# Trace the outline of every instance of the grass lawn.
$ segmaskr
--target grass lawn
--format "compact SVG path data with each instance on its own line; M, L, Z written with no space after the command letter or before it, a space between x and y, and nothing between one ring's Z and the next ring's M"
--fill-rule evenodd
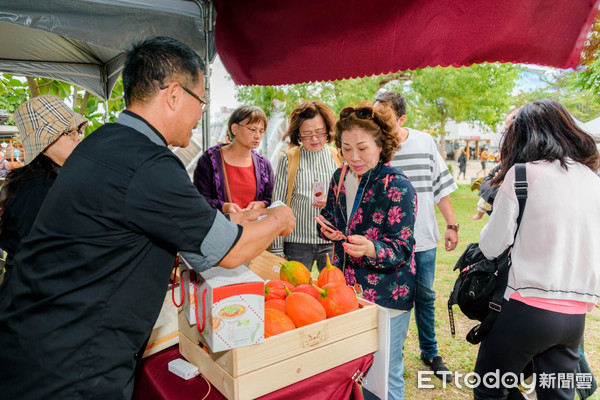
M456 261L469 243L478 241L480 231L487 221L487 215L477 222L470 217L476 212L477 194L471 191L469 185L462 185L451 196L454 211L457 220L460 224L459 243L456 249L450 252L444 251L443 240L438 243L436 275L434 286L437 294L436 305L436 334L438 342L438 349L446 364L452 371L460 371L463 375L474 370L478 347L470 344L465 339L466 333L477 323L466 318L460 311L458 306L453 307L457 332L455 337L451 336L448 318L447 301L457 275L453 269ZM444 387L441 380L432 376L433 389L417 389L417 374L419 370L427 370L420 360L420 351L418 347L418 336L413 316L404 349L405 364L406 400L437 399L472 399L472 390L465 387L461 379L462 388L458 388L453 382ZM586 316L585 347L586 355L596 379L600 378L600 308L596 307L593 312ZM438 226L445 227L446 224L437 208ZM600 400L599 390L590 399ZM440 229L443 235L444 229Z

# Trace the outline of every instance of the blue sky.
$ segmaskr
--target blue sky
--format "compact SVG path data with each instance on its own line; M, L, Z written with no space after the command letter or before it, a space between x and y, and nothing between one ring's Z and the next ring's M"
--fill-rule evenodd
M529 65L527 65L521 75L516 84L515 92L529 92L546 85L542 80L542 76L550 74L554 71L552 68Z

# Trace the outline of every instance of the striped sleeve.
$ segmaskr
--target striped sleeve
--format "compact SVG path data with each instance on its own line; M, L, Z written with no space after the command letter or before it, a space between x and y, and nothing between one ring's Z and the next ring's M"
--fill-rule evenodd
M285 203L287 199L288 171L288 159L285 153L280 156L275 174L275 181L273 193L273 201L279 200ZM271 245L271 252L276 255L283 256L283 237L278 236Z
M438 151L434 151L433 176L433 188L434 202L437 204L444 197L458 189L458 187L449 171L445 162Z
M444 197L458 189L456 184L437 148L432 138L424 136L420 138L415 135L414 140L406 149L402 148L395 153L391 165L400 169L408 176L416 191L421 196L425 194L433 197L434 204L437 204ZM423 138L428 143L423 143Z

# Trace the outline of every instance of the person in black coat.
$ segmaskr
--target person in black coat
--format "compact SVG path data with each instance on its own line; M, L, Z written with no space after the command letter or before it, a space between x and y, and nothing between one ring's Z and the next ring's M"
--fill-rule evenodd
M13 115L24 147L24 166L10 171L0 193L0 210L2 210L0 221L0 246L6 253L4 282L8 280L14 255L21 242L29 233L40 208L62 165L82 139L88 119L76 113L59 98L51 95L42 95L23 103Z
M459 171L459 175L458 173L457 179L459 179L461 174L463 174L463 179L466 179L466 175L467 159L464 149L461 149L460 152L458 159Z

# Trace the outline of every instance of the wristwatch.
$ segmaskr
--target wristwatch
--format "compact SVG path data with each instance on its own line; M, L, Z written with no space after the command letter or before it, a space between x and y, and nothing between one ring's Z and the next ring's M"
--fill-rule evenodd
M459 224L452 225L448 224L447 227L447 229L451 229L456 231L457 233L459 230Z

